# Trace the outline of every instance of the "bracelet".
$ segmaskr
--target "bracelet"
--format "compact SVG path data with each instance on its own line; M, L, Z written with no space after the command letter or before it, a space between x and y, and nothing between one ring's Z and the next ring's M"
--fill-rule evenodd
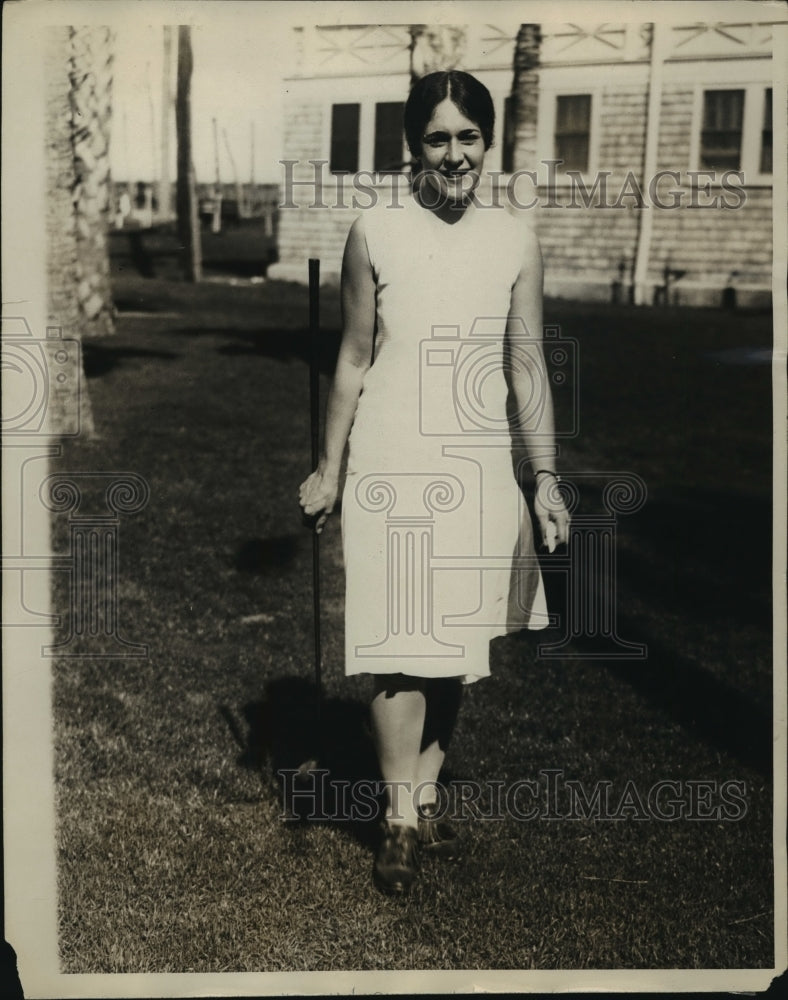
M553 476L557 482L560 482L561 480L560 476L551 470L543 469L534 471L534 478L538 477L541 474L547 474Z

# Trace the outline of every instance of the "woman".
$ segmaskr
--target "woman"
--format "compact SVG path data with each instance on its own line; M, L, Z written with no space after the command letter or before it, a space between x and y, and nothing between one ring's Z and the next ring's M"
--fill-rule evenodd
M349 232L342 265L343 336L328 404L323 452L318 467L300 487L300 503L320 532L337 499L341 458L349 438L348 464L342 503L343 548L346 572L346 673L373 673L372 723L387 805L373 874L378 887L393 894L407 891L417 873L420 852L455 856L457 835L440 817L437 780L460 703L461 686L489 674L489 639L510 630L546 624L542 582L534 555L531 524L512 464L518 445L525 445L536 474L534 505L544 544L568 541L568 515L555 487L553 413L541 344L542 270L537 238L503 209L483 206L474 196L494 130L494 107L488 90L470 74L455 71L430 74L415 84L405 107L405 135L416 164L412 197L362 213Z

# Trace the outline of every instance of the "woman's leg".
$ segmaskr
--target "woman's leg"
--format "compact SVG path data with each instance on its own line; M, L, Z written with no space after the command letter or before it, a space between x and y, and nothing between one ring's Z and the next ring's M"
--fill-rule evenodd
M416 787L421 786L418 805L425 805L436 802L438 778L455 725L462 698L462 685L459 678L436 678L425 681L425 716L421 746L416 773Z
M413 794L418 781L419 762L424 730L426 705L424 679L401 674L375 675L371 713L372 723L381 775L386 786L386 818L390 823L416 827L418 819Z

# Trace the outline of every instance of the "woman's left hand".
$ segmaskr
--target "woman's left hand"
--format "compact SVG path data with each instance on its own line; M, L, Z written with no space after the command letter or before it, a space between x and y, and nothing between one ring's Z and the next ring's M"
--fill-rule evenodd
M553 476L544 475L538 477L534 497L534 509L542 536L542 543L551 553L557 545L568 545L570 516L566 508L557 481Z

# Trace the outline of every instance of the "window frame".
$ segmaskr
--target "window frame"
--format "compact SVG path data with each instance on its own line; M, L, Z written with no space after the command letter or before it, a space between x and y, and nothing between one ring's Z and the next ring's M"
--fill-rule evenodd
M361 143L362 109L360 101L332 101L329 109L328 122L328 130L329 134L327 155L329 172L334 175L351 173L355 175L361 168ZM356 125L356 148L355 155L356 169L340 168L334 168L332 161L332 155L334 143L334 115L335 109L340 107L344 108L353 107L358 108L358 115Z
M555 99L555 114L552 133L553 141L553 158L559 159L559 152L557 147L561 138L582 136L586 138L586 162L584 168L579 168L570 164L569 166L562 165L562 171L571 171L583 174L589 171L591 160L591 141L592 121L593 97L592 93L578 93L576 94L556 94ZM565 131L559 134L558 130L559 120L558 110L562 101L577 100L581 99L588 102L587 119L587 130L583 132L573 132Z
M701 166L701 135L703 128L704 94L708 91L740 90L744 92L744 100L739 171L743 174L744 186L772 186L774 173L762 172L760 168L762 149L762 138L764 111L767 90L773 89L773 83L767 82L737 81L734 77L727 81L703 81L695 84L694 103L691 126L689 170L706 172L711 168ZM720 183L722 171L718 171L715 179L711 182L713 186Z
M398 105L404 112L405 100L383 100L373 99L373 123L372 146L372 165L370 169L375 173L384 176L400 173L403 167L394 169L376 168L375 163L378 141L378 108L385 105ZM401 130L399 155L398 160L400 164L405 163L409 157L403 126Z
M362 172L366 174L374 173L375 137L375 117L377 104L403 102L401 87L396 90L392 87L382 88L371 96L359 96L357 82L355 87L337 86L329 97L322 101L323 114L322 141L322 153L320 158L328 162L327 174L329 178L343 176L330 170L332 109L333 105L354 103L360 105L359 128L358 170L348 176L355 176ZM410 157L403 131L402 144L402 162L406 162ZM387 179L398 175L391 173L381 173L375 182L384 183Z
M721 88L704 88L701 100L701 116L698 151L698 160L700 169L713 169L717 171L733 170L737 171L742 169L744 154L744 135L745 109L747 101L747 92L745 87L731 87ZM738 129L728 129L722 128L712 129L707 128L706 115L710 95L736 95L737 100L740 94L741 104ZM738 135L738 142L735 151L737 163L733 166L721 167L713 165L708 167L701 166L701 162L704 156L704 135L710 132L725 135L734 134ZM718 145L711 144L707 147L709 156L717 154L724 156L732 155L733 147L725 147Z
M571 167L567 168L562 164L554 168L553 183L560 187L574 183L567 171L569 170L585 182L592 181L599 168L599 156L603 86L588 86L581 82L568 81L562 82L557 81L542 88L539 96L537 134L538 183L541 188L549 183L549 175L543 161L557 159L555 145L558 101L558 97L589 96L590 102L588 166L582 171L576 171Z

